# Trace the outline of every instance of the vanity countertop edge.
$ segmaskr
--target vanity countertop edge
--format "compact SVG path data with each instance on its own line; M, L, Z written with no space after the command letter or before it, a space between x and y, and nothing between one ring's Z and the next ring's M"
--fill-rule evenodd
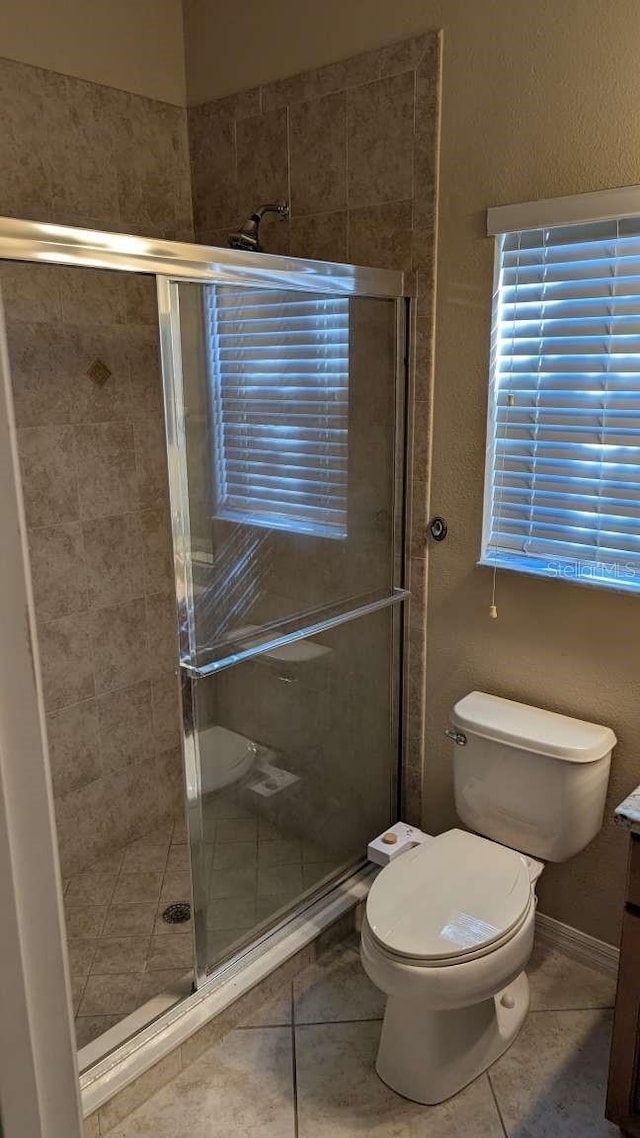
M614 814L614 818L617 825L630 831L635 833L640 834L640 786L638 786L616 807Z

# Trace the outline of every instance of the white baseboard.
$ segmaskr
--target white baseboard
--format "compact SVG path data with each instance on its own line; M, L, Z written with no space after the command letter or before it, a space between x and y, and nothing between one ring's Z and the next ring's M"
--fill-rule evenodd
M619 950L611 945L546 915L540 913L536 914L536 936L552 946L558 948L568 956L593 968L612 973L617 973L619 961Z

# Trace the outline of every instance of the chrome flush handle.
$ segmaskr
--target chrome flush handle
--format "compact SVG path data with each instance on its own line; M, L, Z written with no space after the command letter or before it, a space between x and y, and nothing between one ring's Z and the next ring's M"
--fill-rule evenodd
M467 743L467 738L465 734L452 728L445 729L444 734L458 746L465 746Z

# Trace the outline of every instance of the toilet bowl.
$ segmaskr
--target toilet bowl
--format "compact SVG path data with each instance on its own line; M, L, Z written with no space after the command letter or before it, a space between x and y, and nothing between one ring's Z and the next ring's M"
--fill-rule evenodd
M200 732L199 743L201 770L201 785L203 794L214 793L230 787L244 778L254 767L258 750L256 743L238 733L217 725L213 725Z
M513 1042L525 1019L529 1004L529 988L525 970L533 945L536 905L535 884L547 860L564 860L585 846L600 830L615 734L606 728L475 691L455 705L448 735L452 741L455 797L459 817L478 834L454 828L401 854L382 869L369 891L361 936L361 961L371 980L388 997L376 1065L380 1078L399 1094L423 1104L436 1104L456 1093L490 1066Z
M388 996L376 1069L382 1080L403 1096L425 1104L435 1104L457 1092L499 1057L514 1039L528 1011L529 991L524 969L532 951L535 919L535 883L543 865L498 844L460 830L451 830L407 853L382 872L371 887L361 937L361 961L371 981Z

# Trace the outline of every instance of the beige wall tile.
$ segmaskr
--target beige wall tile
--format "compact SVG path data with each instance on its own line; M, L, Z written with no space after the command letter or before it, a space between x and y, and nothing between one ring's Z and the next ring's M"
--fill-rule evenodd
M68 523L60 526L47 526L31 530L29 534L29 551L34 598L38 620L44 621L86 609L87 605L87 579L81 523Z
M293 216L343 209L346 205L347 160L346 147L346 95L340 92L319 99L294 104L290 111L289 140L291 172L291 208Z
M112 771L152 757L154 750L154 742L152 728L151 694L149 682L144 681L131 687L119 689L99 697L96 703L99 727L101 761L104 771Z
M84 522L82 526L84 542L87 587L90 608L101 608L144 596L143 551L138 516L130 514L113 517L106 517Z
M172 591L174 578L170 525L170 518L167 508L163 506L158 509L141 511L139 515L139 526L143 557L144 573L144 586L147 594Z
M153 681L151 686L152 696L153 731L156 748L161 751L173 748L180 744L181 734L181 721L179 699L179 687L176 675L172 673Z
M51 119L54 114L57 118L57 144L52 147L50 170L53 214L58 220L76 218L78 224L93 219L101 219L105 227L116 226L119 220L114 142L112 128L112 110L115 101L113 92L108 88L74 79L64 78L64 96L58 99L54 106L48 108L48 127L52 127Z
M349 260L357 264L382 268L407 269L411 268L412 248L412 201L396 203L349 210Z
M135 325L147 325L157 329L158 321L158 315L157 294L155 277L151 275L126 273L125 279L126 316L128 324Z
M0 264L0 280L6 321L9 325L19 321L50 323L61 320L61 302L59 282L60 267L43 264L35 264L5 261Z
M0 68L0 99L3 110L3 127L0 140L0 189L4 215L50 221L52 209L50 164L53 148L60 143L59 135L54 135L51 129L51 108L62 105L65 97L65 81L62 76L37 68L33 68L4 59Z
M335 212L318 214L292 218L290 226L290 251L293 256L345 263L347 259L347 212L344 210Z
M146 677L148 669L148 658L144 602L137 600L124 604L93 611L89 616L87 622L90 631L91 649L94 663L96 692L102 694L116 688L129 686Z
M47 716L47 732L54 793L57 797L94 780L102 773L99 742L97 713L95 701L91 699L69 706Z
M236 124L237 202L239 217L238 224L261 203L285 200L289 198L287 135L287 110L281 109L242 120Z
M85 425L75 428L78 478L81 515L85 520L130 512L137 504L137 492L133 430L130 424L113 424Z
M148 417L144 422L134 421L133 426L135 445L135 465L139 507L144 510L154 508L168 499L168 484L166 450L163 420L159 416L155 418Z
M413 71L401 75L383 79L349 91L347 104L348 128L348 186L349 206L356 207L381 204L385 202L410 200L413 193L413 135L415 78Z
M190 209L185 216L185 204L181 200L180 157L184 160L186 154L181 145L181 137L186 129L186 113L180 108L149 99L142 99L124 92L119 92L122 106L122 118L126 126L126 137L119 137L116 158L119 210L123 225L132 232L139 232L171 238L178 235L178 228L191 227Z
M148 327L138 326L129 329L128 338L128 348L130 379L131 417L145 419L149 416L156 418L163 414L162 380L159 345L159 336L156 319L156 324L151 323Z
M142 546L138 514L123 514L123 517L103 518L83 522L84 548L90 608L100 609L142 596L145 591L145 577L143 573Z
M71 421L71 379L65 334L62 328L40 323L34 324L25 321L7 325L7 338L17 427L32 427L67 423Z
M100 324L111 325L124 322L126 313L125 302L125 274L115 271L88 269L60 266L57 271L56 280L60 293L63 319L67 325L93 325Z
M180 747L175 747L165 751L158 752L155 759L155 768L160 811L162 816L175 817L184 807L184 782L182 752Z
M198 240L223 227L241 224L242 219L236 219L237 208L235 168L235 124L224 111L218 112L217 104L209 103L189 110L189 131L194 209L194 225Z
M177 622L175 599L173 592L154 594L146 597L146 621L148 645L148 673L152 679L160 678L164 674L175 671L178 661Z
M107 852L111 838L109 804L105 790L105 780L100 778L79 787L56 799L55 805L58 839L62 871L64 876L81 873L89 868L93 862ZM70 936L93 936L99 934L89 931L94 918L88 918L88 930L76 926ZM106 912L102 908L95 916L95 920L102 923Z
M50 711L94 696L94 683L90 641L84 614L72 614L49 622L39 629L40 664L42 672L45 706Z
M18 448L20 460L22 487L28 524L38 526L70 520L78 516L77 482L75 468L75 445L72 431L63 427L18 430ZM18 402L24 404L24 391L16 398L16 413L25 418L23 406L18 413ZM39 377L31 388L40 382Z

